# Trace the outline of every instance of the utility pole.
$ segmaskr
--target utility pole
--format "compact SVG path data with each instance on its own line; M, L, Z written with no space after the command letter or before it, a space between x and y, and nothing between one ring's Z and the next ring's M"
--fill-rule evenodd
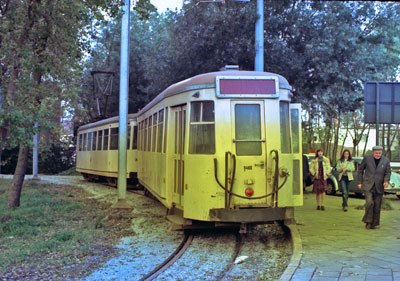
M255 62L255 71L264 71L264 5L263 0L257 0L257 20L255 28L255 47L256 51Z
M132 208L126 203L126 195L127 181L126 177L127 173L127 124L129 88L129 36L130 14L130 0L125 0L124 11L121 27L121 46L120 69L120 80L119 113L119 138L118 161L118 200L111 208L124 209L128 209Z

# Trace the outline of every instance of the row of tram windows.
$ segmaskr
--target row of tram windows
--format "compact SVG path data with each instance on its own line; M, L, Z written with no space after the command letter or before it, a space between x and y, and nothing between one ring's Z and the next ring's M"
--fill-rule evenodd
M78 149L80 151L89 151L114 150L118 150L119 136L119 127L114 127L112 128L108 128L103 130L99 130L91 132L79 134L78 139L79 144ZM127 126L127 149L137 149L137 126Z
M174 131L171 131L171 128L167 129L163 124L168 124L168 111L163 109L149 116L140 122L139 123L139 139L138 150L142 151L157 152L166 152L167 131L173 135L175 140L175 153L181 153L182 148L184 152L184 139L181 138L184 134L186 119L186 111L175 111L173 116L174 120ZM190 119L189 146L189 154L215 154L215 122L214 101L197 101L190 103L191 111Z
M166 129L163 123L167 123L168 117L167 110L162 109L139 122L139 139L138 150L142 151L161 152L165 153L166 149Z

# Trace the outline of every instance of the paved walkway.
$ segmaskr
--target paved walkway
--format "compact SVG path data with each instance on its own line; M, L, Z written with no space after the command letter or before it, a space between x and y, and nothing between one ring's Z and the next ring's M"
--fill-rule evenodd
M325 203L325 211L316 211L315 194L304 194L304 206L295 209L297 228L300 234L302 242L302 257L299 265L290 280L294 281L307 280L315 281L319 280L330 281L360 280L393 281L400 280L400 200L393 195L383 197L389 201L394 210L381 212L381 225L380 229L367 230L361 220L365 210L356 210L355 207L364 204L364 199L349 198L349 212L343 212L341 206L341 196L327 196Z

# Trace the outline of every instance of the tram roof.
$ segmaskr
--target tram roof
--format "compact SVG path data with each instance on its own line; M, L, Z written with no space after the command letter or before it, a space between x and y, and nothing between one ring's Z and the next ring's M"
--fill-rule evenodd
M219 76L271 76L278 77L279 83L280 88L291 88L289 83L286 78L278 74L267 72L253 71L228 70L224 71L212 72L198 75L176 83L171 85L162 92L157 96L148 104L142 109L138 113L139 116L147 111L156 104L168 97L179 94L183 92L192 90L210 88L216 88L216 77Z
M119 116L114 116L116 117L113 117L105 119L84 125L78 128L78 132L80 131L98 127L114 123L119 122ZM133 114L128 114L128 122L131 121L135 121L137 118L137 113L131 113Z

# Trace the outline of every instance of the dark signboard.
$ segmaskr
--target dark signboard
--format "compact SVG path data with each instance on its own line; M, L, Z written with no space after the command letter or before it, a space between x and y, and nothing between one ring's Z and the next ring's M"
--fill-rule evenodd
M400 83L394 82L366 82L364 91L365 103L364 114L365 118L365 123L392 124L400 124Z

